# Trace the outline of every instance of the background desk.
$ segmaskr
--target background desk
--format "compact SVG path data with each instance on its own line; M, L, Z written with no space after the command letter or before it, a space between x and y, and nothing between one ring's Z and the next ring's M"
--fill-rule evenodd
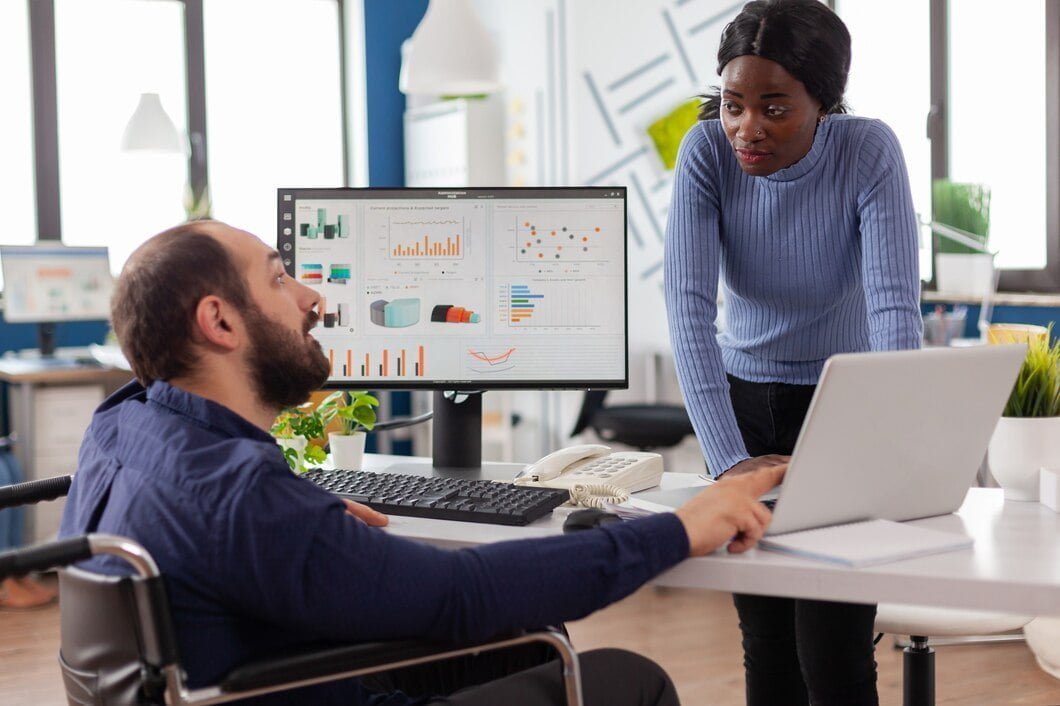
M107 394L130 380L131 372L91 365L77 365L70 367L48 368L28 359L0 359L0 380L11 385L9 397L9 419L15 439L14 451L27 480L73 473L76 469L78 452L83 435L93 412ZM26 543L37 543L53 537L58 529L63 507L62 500L26 508Z
M655 579L657 584L794 597L870 603L896 603L1015 612L1034 615L1060 615L1060 515L1037 503L1005 502L1000 489L972 488L958 513L915 521L916 525L969 534L976 542L971 549L856 569L756 550L740 555L716 554L686 561ZM391 516L391 533L444 546L461 547L512 539L546 536L562 532L562 520L550 516L523 528ZM429 460L369 455L365 461L368 470L383 470L397 462L404 471L419 462L423 473L430 473ZM666 473L662 487L669 488L698 484L695 474ZM490 475L512 477L522 466L511 464L487 464Z

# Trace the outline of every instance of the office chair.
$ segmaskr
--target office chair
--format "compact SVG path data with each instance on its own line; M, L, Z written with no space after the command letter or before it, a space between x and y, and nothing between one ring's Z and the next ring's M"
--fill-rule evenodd
M933 706L935 702L935 672L934 651L929 643L929 637L944 639L934 641L934 645L1010 641L1023 639L1020 635L1005 634L1019 629L1032 620L1031 616L991 612L893 604L879 604L874 628L877 632L910 637L903 651L903 706ZM896 649L902 647L896 638Z
M215 685L190 690L186 684L162 575L148 551L132 540L107 534L91 534L0 553L0 579L60 567L61 644L59 660L69 704L147 705L192 706L220 703L476 653L542 641L556 649L562 661L567 705L582 706L580 674L576 653L563 633L545 631L507 636L485 644L458 645L406 640L402 641L320 646L295 654L287 654L238 667ZM69 491L71 475L0 487L0 509L62 497ZM132 566L137 574L131 577L106 576L81 570L71 565L102 553L120 557Z
M602 440L616 442L637 448L643 451L674 446L681 442L685 436L695 433L684 406L664 404L640 404L604 406L607 390L587 390L577 420L570 435L574 436L591 427Z

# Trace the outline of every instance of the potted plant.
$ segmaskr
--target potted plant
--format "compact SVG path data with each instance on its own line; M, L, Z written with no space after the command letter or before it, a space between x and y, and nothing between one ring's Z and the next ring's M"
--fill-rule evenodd
M340 421L340 429L329 433L329 442L333 466L337 468L353 470L360 470L363 463L363 457L367 432L373 430L377 418L375 409L379 404L379 400L366 392L360 391L347 392L339 391L330 395L322 401L318 409L325 425L334 419Z
M988 461L991 472L1004 490L1006 499L1014 500L1039 501L1039 476L1041 467L1060 468L1060 340L1051 343L1052 323L1044 334L1031 335L1027 341L1028 351L1009 399L989 445Z
M946 230L936 228L935 249L936 283L938 292L956 296L982 297L993 291L994 281L993 256L987 247L989 231L991 191L987 185L968 183L957 183L944 179L933 181L932 208L933 222L953 229L962 237L959 241Z
M293 471L305 473L309 465L317 465L326 460L327 454L314 440L323 438L326 424L318 409L313 409L312 404L308 402L300 406L288 408L281 411L270 430L271 434L283 450L285 458Z

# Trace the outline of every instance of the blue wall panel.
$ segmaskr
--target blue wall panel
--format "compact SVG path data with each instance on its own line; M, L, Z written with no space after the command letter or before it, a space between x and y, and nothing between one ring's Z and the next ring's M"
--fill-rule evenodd
M401 43L411 35L427 10L427 0L364 0L367 120L369 171L369 185L374 186L403 186L405 182L403 138L403 113L405 109L405 96L397 89L401 61L400 52Z
M1060 308L1054 307L1024 306L995 306L991 318L991 323L1014 323L1046 326L1055 321L1054 339L1060 335ZM977 326L980 308L977 304L968 306L965 337L978 337ZM937 303L922 303L922 312L925 316L935 311ZM947 311L952 310L953 305L943 305Z
M56 344L60 347L80 347L95 343L102 343L109 329L108 321L88 321L56 324ZM5 322L0 315L0 355L9 351L38 347L37 328L36 324L13 324ZM8 435L9 431L9 423L7 418L8 406L8 384L0 384L0 436Z

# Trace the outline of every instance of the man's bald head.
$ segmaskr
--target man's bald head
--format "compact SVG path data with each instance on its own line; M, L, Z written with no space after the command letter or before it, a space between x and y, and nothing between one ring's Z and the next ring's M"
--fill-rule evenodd
M153 236L132 254L118 279L111 305L112 323L124 353L139 381L146 386L156 380L167 380L191 373L195 363L193 344L196 309L203 297L217 295L241 312L252 306L246 278L246 266L240 246L244 239L254 237L217 221L198 221L180 225Z

